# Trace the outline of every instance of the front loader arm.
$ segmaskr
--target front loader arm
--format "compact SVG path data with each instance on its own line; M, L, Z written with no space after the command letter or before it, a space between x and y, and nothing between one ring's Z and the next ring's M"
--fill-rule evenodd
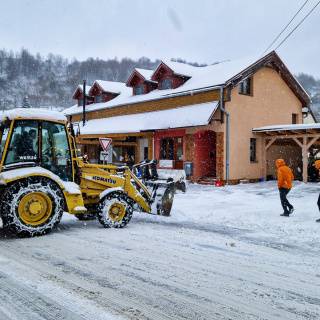
M77 158L77 166L80 171L81 182L80 187L85 200L86 201L90 196L95 202L99 202L101 193L103 196L103 191L113 188L120 188L145 211L150 214L169 216L173 202L174 192L174 183L172 179L169 179L165 184L154 182L151 194L150 193L145 185L137 178L135 174L131 172L127 166L117 167L119 166L91 164L87 163L81 158ZM131 183L131 179L135 182L137 188ZM123 175L117 172L123 170ZM143 190L143 196L139 191Z
M81 174L81 181L80 186L82 193L88 196L93 197L98 197L106 190L110 188L119 188L123 189L128 196L130 198L140 205L147 213L151 213L151 208L147 202L142 196L138 190L133 186L131 182L131 177L140 186L145 193L148 199L152 199L147 189L134 175L128 168L125 168L123 176L120 176L115 170L120 168L116 166L90 164L82 163L81 167L79 167Z

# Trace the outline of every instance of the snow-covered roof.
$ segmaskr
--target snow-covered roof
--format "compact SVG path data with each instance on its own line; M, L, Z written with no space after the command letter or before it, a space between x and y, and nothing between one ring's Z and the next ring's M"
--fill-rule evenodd
M129 133L131 133L152 130L158 130L183 127L200 126L207 125L218 106L218 102L214 102L206 103L183 107L159 111L135 114L99 119L90 120L86 122L85 126L80 125L80 135L95 134Z
M2 121L6 118L12 119L17 117L22 118L36 118L63 121L67 121L66 117L60 112L40 109L34 108L18 108L16 109L6 110L2 113L0 113L0 121Z
M96 80L95 83L96 83L102 88L104 92L114 93L119 94L125 91L128 91L126 86L125 83L109 81L100 80ZM130 92L131 94L131 89Z
M194 73L196 67L192 66L188 64L178 62L174 62L165 60L162 60L162 63L169 67L174 73L174 74L181 75L189 77L191 77Z
M135 68L136 71L143 76L146 81L150 81L155 82L156 81L152 81L151 78L151 77L154 72L154 70L150 70L146 69Z
M252 128L253 132L261 132L280 131L284 131L301 130L316 129L320 130L320 123L312 123L308 124L298 124L280 125L268 126L257 128Z
M167 67L174 68L180 74L191 76L189 80L178 88L174 89L160 90L154 90L147 94L141 95L132 95L132 90L128 90L128 87L124 86L127 90L122 91L120 95L113 99L107 102L91 104L85 107L87 112L103 109L111 108L135 103L166 98L176 94L215 87L223 84L256 61L254 58L248 58L235 61L231 61L204 67L196 67L182 63L174 62L167 62L170 66ZM82 109L75 106L63 110L64 115L69 115L82 113Z
M91 90L91 86L86 85L86 95L88 95L90 90ZM73 95L75 94L78 89L80 89L83 93L83 85L79 85L75 91Z
M124 86L127 89L123 91L117 97L107 102L91 104L86 107L87 112L117 107L125 105L162 99L179 94L191 94L192 92L212 89L222 85L228 85L233 80L241 76L254 65L264 59L257 60L255 56L242 59L222 62L203 67L196 67L183 63L167 61L165 63L177 74L189 76L192 77L182 85L176 89L154 90L147 94L139 95L133 95L131 90L127 91L128 87ZM63 110L64 115L69 115L82 113L82 109L74 106Z

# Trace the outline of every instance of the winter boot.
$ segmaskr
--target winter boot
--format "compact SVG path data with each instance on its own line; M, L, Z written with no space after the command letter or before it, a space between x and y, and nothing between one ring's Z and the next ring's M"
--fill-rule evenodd
M320 222L320 219L317 219L316 222Z
M280 214L280 216L285 216L285 217L289 217L289 213L283 213L283 214ZM320 219L319 219L320 220ZM320 222L320 221L319 221Z
M292 209L289 209L289 214L292 214L294 210L294 207L290 208Z

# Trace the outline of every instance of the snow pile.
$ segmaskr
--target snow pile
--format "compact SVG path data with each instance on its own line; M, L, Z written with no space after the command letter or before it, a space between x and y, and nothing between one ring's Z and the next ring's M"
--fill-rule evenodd
M12 119L17 117L22 118L41 118L53 120L63 121L67 121L66 117L61 113L57 111L44 110L40 109L32 108L16 108L18 109L6 110L0 114L0 121L2 121L6 118Z

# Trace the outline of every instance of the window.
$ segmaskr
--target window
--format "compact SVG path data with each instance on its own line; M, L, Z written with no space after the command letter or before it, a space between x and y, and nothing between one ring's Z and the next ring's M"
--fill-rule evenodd
M98 95L96 97L96 102L99 103L103 101L102 96L102 94Z
M143 83L142 85L136 86L135 89L135 95L142 95L143 94L143 90L144 88Z
M126 163L128 165L133 165L135 161L135 147L129 146L113 146L113 148L112 155L113 153L112 163L117 164L122 164Z
M171 89L171 80L172 79L168 78L161 81L161 90L170 89Z
M256 139L252 138L250 140L250 160L251 162L255 162L257 161L256 158Z
M296 114L292 114L292 124L297 124L298 122L298 115Z
M1 162L2 158L6 142L8 137L9 131L9 125L2 124L0 128L0 134L1 138L0 147L0 160Z
M42 137L41 164L41 166L51 171L65 181L73 181L72 170L71 153L70 151L68 138L66 130L65 125L51 122L47 121L42 121L42 129L41 133Z
M239 93L242 94L251 95L252 93L252 78L250 77L251 78L247 78L240 83L239 86Z
M11 138L5 163L6 165L8 164L20 162L39 162L38 142L39 138L38 131L38 121L16 121L13 130Z
M163 138L161 141L161 159L164 159L173 160L174 146L174 139L172 138Z

